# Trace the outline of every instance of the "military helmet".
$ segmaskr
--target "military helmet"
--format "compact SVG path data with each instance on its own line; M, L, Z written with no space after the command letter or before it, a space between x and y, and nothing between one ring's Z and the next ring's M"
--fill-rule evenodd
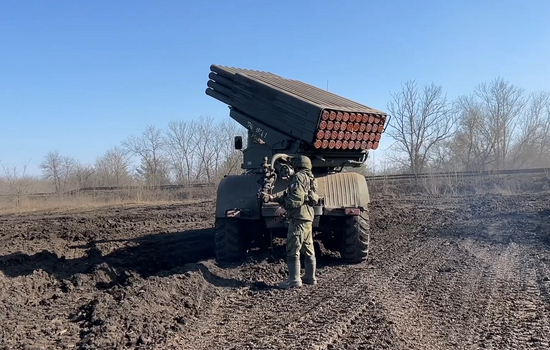
M312 168L312 164L310 158L306 156L302 155L297 157L296 157L293 162L293 166L298 169L301 168L305 168L311 170Z

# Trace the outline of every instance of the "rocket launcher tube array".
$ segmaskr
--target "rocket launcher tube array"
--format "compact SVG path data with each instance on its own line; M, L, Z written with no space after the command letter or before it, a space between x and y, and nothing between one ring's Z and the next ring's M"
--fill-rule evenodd
M286 79L267 72L212 65L206 92L210 96L217 99L244 114L252 116L269 127L294 139L303 141L314 149L347 152L357 152L378 148L387 117L385 113L299 81Z
M344 113L324 110L322 114L314 144L316 149L354 150L374 150L378 148L386 119L378 115L373 115L357 113ZM340 118L342 122L337 121L335 122L330 121L332 115L334 115L336 120ZM328 140L328 143L323 141Z

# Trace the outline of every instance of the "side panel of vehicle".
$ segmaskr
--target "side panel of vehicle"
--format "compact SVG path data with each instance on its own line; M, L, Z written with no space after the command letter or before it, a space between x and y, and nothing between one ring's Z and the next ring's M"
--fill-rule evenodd
M358 208L363 209L367 209L370 202L370 195L365 177L357 173L351 172L330 174L317 177L318 187L318 193L320 197L324 199L324 215L336 215L347 214L344 209Z
M261 175L255 175L233 175L224 177L221 181L218 187L216 203L216 218L235 217L243 219L260 219L260 204L256 196L258 191L261 186L257 181L261 179Z

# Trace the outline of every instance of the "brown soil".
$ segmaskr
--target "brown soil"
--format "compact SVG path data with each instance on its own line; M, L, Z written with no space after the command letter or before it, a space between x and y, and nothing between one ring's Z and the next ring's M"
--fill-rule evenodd
M547 349L550 345L550 194L541 194L460 196L443 198L422 197L374 202L371 207L371 258L367 263L343 266L336 257L319 257L319 284L285 292L274 287L286 274L282 246L276 245L274 253L252 252L242 263L220 266L213 259L213 202L207 201L196 204L119 207L58 213L41 213L0 216L0 349L436 349Z

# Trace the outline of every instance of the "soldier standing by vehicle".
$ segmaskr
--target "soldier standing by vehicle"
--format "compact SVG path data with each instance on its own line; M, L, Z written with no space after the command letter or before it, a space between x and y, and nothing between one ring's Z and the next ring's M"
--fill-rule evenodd
M288 188L281 195L270 195L270 201L279 203L281 206L276 213L279 216L287 216L289 223L287 235L286 254L286 260L289 272L289 276L287 280L280 283L278 287L286 289L294 287L300 287L302 283L311 284L316 284L315 270L316 268L316 261L313 244L312 231L314 216L314 211L313 206L317 199L315 192L315 180L311 171L312 167L311 160L305 156L300 156L295 159L293 163L296 173L291 178ZM305 270L304 278L300 278L300 253L304 254Z

